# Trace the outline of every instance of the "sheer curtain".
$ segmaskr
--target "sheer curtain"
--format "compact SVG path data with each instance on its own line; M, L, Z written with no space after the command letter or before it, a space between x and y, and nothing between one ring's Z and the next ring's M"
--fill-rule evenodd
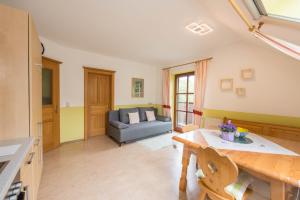
M195 94L194 111L193 109L194 117L194 124L200 127L201 127L201 122L203 111L204 101L206 86L207 72L208 60L204 60L196 62L195 71Z
M163 111L163 115L166 116L170 117L171 116L170 109L171 109L170 102L170 71L169 69L165 69L161 72L163 73L162 76L163 87L162 90L162 97L163 103L162 107Z

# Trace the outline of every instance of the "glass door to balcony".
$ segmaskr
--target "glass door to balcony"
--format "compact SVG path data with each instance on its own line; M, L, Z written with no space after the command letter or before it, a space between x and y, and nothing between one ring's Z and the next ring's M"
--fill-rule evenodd
M181 127L187 124L189 124L193 123L193 118L194 98L194 73L192 72L193 73L188 73L176 75L175 78L175 129Z

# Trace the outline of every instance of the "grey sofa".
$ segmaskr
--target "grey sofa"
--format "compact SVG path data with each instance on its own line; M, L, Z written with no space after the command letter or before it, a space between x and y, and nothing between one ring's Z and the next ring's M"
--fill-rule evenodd
M108 115L109 124L108 131L108 135L114 140L121 146L121 144L136 140L153 136L172 131L172 123L170 118L157 115L157 109L150 107L146 108L137 108L121 109L114 111L110 111ZM129 117L128 113L132 113L135 112L139 112L140 123L134 124L129 124ZM151 110L155 111L156 121L147 122L147 120L145 111L148 111Z

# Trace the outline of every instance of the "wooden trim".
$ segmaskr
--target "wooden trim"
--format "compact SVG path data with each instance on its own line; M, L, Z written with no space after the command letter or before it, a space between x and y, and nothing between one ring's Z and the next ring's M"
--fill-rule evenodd
M87 110L87 87L88 73L95 73L105 75L107 75L111 77L111 96L110 109L113 110L114 110L114 102L115 98L114 94L115 82L115 71L108 70L95 68L83 66L84 72L84 140L87 140L88 138L87 130L88 131L87 125L88 115Z
M57 60L44 56L42 56L43 59L53 62L60 64L59 65L63 63L63 62Z
M164 68L161 70L165 70L174 68L184 66L190 64L191 64L202 61L208 60L212 60L213 58L214 57L210 57L202 59L201 59L185 63L172 66Z
M236 12L247 26L249 31L251 32L255 30L256 29L255 24L254 26L245 14L241 9L238 4L237 4L235 0L229 0L229 1L231 5L234 9Z
M259 134L267 136L275 137L288 140L293 140L300 141L300 128L288 126L281 125L277 125L268 123L255 122L233 119L224 118L224 122L228 121L226 120L231 120L232 122L238 126L243 126L251 131L255 131L256 134ZM277 133L277 132L277 131L281 133Z
M100 69L91 67L83 66L84 70L89 70L87 71L99 74L107 75L111 75L116 73L116 71L104 69Z

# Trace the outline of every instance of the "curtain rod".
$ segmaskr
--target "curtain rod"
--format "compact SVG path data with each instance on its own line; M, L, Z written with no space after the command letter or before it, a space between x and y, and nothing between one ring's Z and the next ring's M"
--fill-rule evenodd
M163 68L162 70L170 69L178 67L183 66L190 64L192 64L200 61L209 60L213 59L213 57L210 57L208 58L197 60L190 62L177 65L176 65L169 67Z
M249 31L252 32L256 29L256 26L251 23L245 14L241 9L238 4L237 4L235 0L229 0L230 3L236 12L244 22L247 26Z

